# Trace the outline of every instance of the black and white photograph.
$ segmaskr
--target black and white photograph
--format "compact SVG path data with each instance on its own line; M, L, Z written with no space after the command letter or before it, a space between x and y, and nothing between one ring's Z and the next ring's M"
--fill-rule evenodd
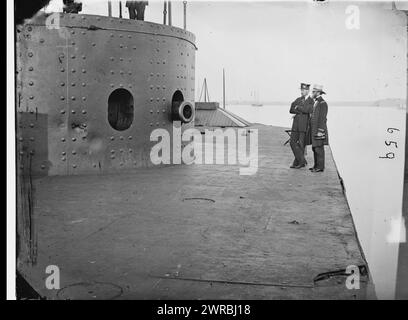
M7 0L7 300L153 300L160 303L151 311L159 320L161 316L204 319L231 316L241 319L259 319L249 300L408 300L408 256L407 233L408 205L407 73L408 67L408 1L344 1L340 0L232 1ZM176 301L217 301L195 309Z

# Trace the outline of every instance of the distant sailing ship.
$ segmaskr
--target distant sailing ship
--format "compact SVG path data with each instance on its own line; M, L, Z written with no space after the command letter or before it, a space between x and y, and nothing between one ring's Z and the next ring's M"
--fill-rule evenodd
M250 105L257 107L264 106L262 105L264 104L260 103L259 98L259 94L255 91L253 91L253 94L251 94L254 98L254 102Z

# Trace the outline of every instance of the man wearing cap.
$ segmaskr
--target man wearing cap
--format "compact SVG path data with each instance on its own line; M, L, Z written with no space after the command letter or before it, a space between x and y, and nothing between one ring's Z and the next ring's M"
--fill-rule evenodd
M323 172L325 168L325 153L324 146L328 144L327 121L328 106L326 102L321 95L325 94L322 85L314 85L312 91L312 97L314 100L313 111L311 117L311 139L312 147L314 155L314 167L309 169L313 172Z
M306 166L306 161L304 156L305 150L305 142L306 134L308 127L310 114L313 109L313 105L314 101L309 95L309 84L301 83L301 96L294 101L291 105L290 109L290 113L294 114L290 140L290 145L292 149L295 159L293 163L290 167L291 168L299 169Z

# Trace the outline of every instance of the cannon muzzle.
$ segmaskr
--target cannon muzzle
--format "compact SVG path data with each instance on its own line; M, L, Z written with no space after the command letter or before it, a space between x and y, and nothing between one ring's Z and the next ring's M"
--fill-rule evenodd
M172 111L173 121L180 121L183 123L188 123L194 120L195 115L195 111L194 104L190 102L186 101L174 101L172 107Z

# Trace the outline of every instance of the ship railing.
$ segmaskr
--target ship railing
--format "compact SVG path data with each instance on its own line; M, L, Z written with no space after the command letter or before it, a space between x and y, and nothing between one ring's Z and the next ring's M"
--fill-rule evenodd
M118 7L118 17L123 19L125 15L124 14L124 7L123 2L126 3L126 1L108 0L107 3L108 13L108 17L114 17L113 13ZM63 12L72 13L80 13L82 10L82 2L79 0L63 0L64 6L62 10ZM163 1L163 24L166 25L172 26L172 1ZM182 1L183 7L183 27L185 31L187 28L187 1ZM44 12L52 12L54 11L50 8L48 3L43 9ZM113 6L115 6L115 10L113 10Z
M163 24L166 25L172 26L172 1L164 1L163 8ZM186 22L187 14L187 1L183 1L183 27L185 31L187 28L187 20ZM108 1L108 16L112 18L112 1ZM119 1L118 6L119 4L119 18L123 18L122 1Z

